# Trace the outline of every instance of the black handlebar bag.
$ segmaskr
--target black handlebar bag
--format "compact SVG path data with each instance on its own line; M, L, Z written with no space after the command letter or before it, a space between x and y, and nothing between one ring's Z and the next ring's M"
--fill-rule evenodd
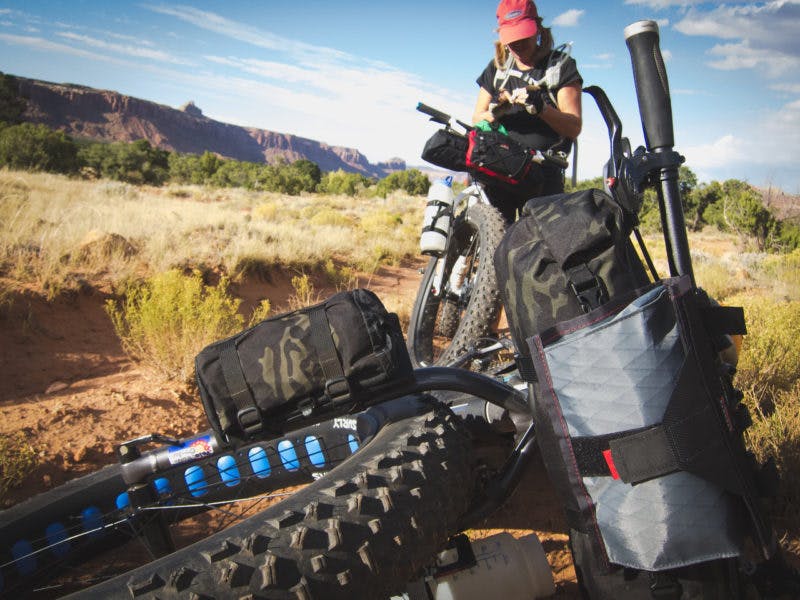
M718 360L718 342L725 334L745 333L742 309L715 306L686 276L655 283L643 292L632 292L583 315L559 324L527 339L536 374L534 417L539 445L550 476L563 501L570 530L570 540L579 580L589 598L629 598L736 597L736 568L725 570L725 559L755 558L751 549L760 550L761 559L770 557L776 543L759 500L767 493L768 470L760 469L745 451L742 433L750 422L740 394L732 387L729 369ZM631 579L636 572L641 575L638 584ZM716 592L706 597L710 585Z
M467 137L448 128L438 130L428 139L422 151L421 158L426 161L452 171L463 171L467 170L466 159L468 144Z
M380 387L413 378L413 371L397 315L388 312L375 294L363 289L338 293L318 304L265 320L240 333L206 347L196 358L196 376L206 414L220 442L237 444L253 438L274 436L310 423L359 410Z

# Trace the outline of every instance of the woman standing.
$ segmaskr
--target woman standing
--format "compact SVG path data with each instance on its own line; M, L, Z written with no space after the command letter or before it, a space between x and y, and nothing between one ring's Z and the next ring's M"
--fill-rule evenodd
M511 137L528 147L543 151L549 149L568 153L582 126L581 100L582 80L574 60L559 50L554 50L550 29L542 26L542 21L533 0L501 0L497 9L498 35L495 57L476 80L480 88L473 116L473 125L485 120L495 126L503 125ZM523 182L513 187L486 180L488 196L509 222L513 222L526 201L532 197L562 192L564 187L564 171L555 166L546 164L534 171L536 181ZM549 67L551 71L548 88L530 92L529 86L544 77Z

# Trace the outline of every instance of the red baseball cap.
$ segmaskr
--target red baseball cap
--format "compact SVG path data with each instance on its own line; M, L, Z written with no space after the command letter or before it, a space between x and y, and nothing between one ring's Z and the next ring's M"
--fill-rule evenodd
M538 16L537 8L532 0L501 0L497 8L498 30L501 43L507 45L516 41L537 35L539 28L536 20Z

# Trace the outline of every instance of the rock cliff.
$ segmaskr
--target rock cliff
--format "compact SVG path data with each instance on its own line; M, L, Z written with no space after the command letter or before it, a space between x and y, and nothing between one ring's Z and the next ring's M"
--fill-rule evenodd
M109 141L133 141L144 138L153 145L174 152L201 154L206 151L237 160L272 163L282 158L291 161L305 158L314 162L324 171L341 169L381 178L393 171L405 169L405 163L400 158L373 165L356 149L329 145L294 135L227 124L206 117L191 100L178 109L110 91L69 84L59 84L17 77L20 95L28 102L23 119L64 131L71 136Z

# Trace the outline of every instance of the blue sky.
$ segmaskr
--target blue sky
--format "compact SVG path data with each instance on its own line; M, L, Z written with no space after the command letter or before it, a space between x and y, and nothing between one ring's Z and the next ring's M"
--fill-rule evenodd
M418 152L435 127L413 109L420 100L469 121L477 91L476 78L490 58L495 37L495 1L466 2L453 0L390 2L253 0L201 1L174 3L91 0L0 0L0 71L21 76L108 89L175 107L191 100L211 119L299 135L335 145L359 148L372 163L399 155L411 165L421 164ZM704 2L688 0L542 1L537 3L546 25L552 26L557 43L570 42L584 81L603 87L615 105L634 146L643 142L623 28L640 19L657 19L670 80L678 149L702 181L738 178L759 186L774 185L796 195L800 188L800 0ZM590 98L585 97L578 174L581 179L598 176L608 152L606 131Z

